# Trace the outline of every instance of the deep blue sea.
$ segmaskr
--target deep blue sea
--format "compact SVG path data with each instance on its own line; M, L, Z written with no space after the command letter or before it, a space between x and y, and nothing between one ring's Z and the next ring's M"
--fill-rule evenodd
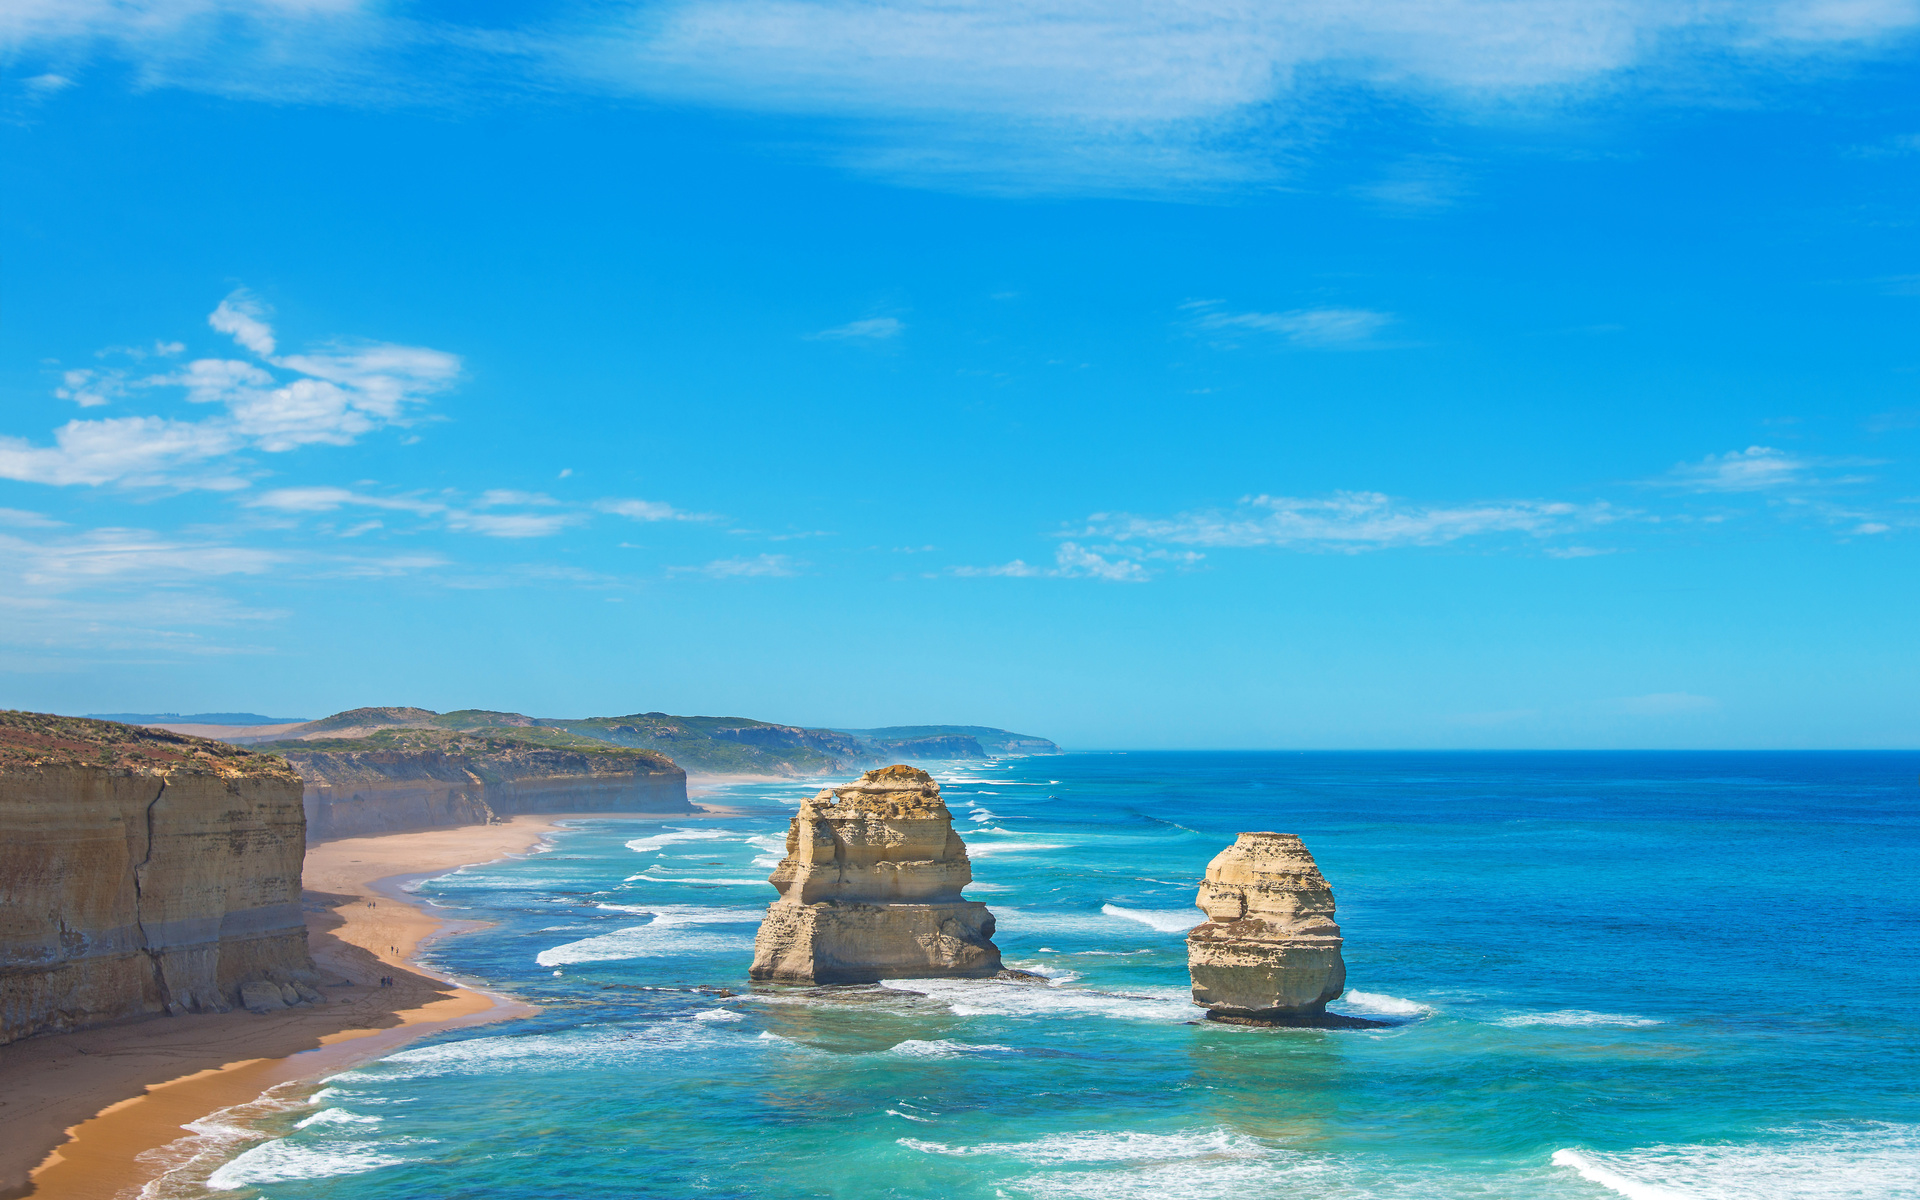
M974 860L972 896L993 906L1007 964L1049 976L1050 986L919 980L825 996L752 991L745 973L789 815L821 782L737 787L712 799L741 810L725 820L581 820L527 858L457 871L422 885L419 895L493 927L438 942L429 957L443 969L543 1004L539 1017L444 1036L206 1123L192 1159L149 1190L151 1196L291 1200L587 1200L664 1197L1191 1198L1700 1198L1920 1197L1920 753L1139 753L1019 759L936 771ZM1204 864L1244 829L1302 835L1336 892L1351 990L1333 1009L1393 1022L1368 1030L1254 1029L1195 1022L1182 941Z

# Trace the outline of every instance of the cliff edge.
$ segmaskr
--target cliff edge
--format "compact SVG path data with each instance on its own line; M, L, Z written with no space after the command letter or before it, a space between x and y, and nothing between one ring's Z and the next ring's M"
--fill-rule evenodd
M687 800L686 773L662 754L612 747L594 740L546 731L539 742L515 736L422 729L385 729L364 737L279 742L253 747L280 752L304 781L308 841L484 823L512 814L605 812L685 814L697 811Z
M242 985L271 983L297 998L317 998L299 898L305 839L300 780L284 761L220 743L106 722L0 710L0 1042L159 1012L226 1011L241 1003Z
M823 790L805 802L790 824L785 856L769 878L781 897L770 905L757 937L750 977L757 981L822 984L875 982L882 979L944 976L985 977L1001 970L1000 954L992 942L994 919L983 903L962 899L961 890L973 879L964 842L954 829L937 784L926 772L902 764L867 772L852 786Z

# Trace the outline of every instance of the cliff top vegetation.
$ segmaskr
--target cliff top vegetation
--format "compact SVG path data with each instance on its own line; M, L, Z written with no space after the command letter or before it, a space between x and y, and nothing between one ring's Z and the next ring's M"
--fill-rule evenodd
M1059 748L1045 739L974 726L919 726L857 732L789 726L737 716L680 716L659 712L588 718L539 718L520 713L471 709L439 713L410 705L356 708L296 727L272 742L256 742L287 753L310 752L343 739L356 741L404 729L494 736L565 749L647 751L663 755L687 770L706 773L787 776L821 775L911 757L923 759L981 758L990 753L1055 753ZM393 749L385 743L339 749Z
M293 777L286 761L221 742L106 721L13 710L0 710L0 766L88 766L128 770L146 774L211 774L226 777Z
M412 727L392 727L355 737L287 740L255 744L252 749L297 757L325 753L433 753L488 758L542 751L556 751L588 755L624 769L674 770L677 766L668 756L644 749L615 746L599 740L545 728L520 728L510 734Z

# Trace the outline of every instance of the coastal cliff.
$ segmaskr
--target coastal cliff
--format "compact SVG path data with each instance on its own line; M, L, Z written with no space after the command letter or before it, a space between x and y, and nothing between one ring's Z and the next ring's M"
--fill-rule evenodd
M549 733L542 743L515 737L415 729L388 729L366 737L271 743L257 748L278 750L304 781L308 841L484 823L518 813L635 812L681 814L697 811L687 800L685 772L661 754L615 748L587 739Z
M936 782L923 770L897 765L868 772L852 786L824 790L805 802L790 824L785 856L768 879L780 892L759 929L750 977L757 981L800 983L859 983L891 978L994 975L1002 966L993 941L994 919L983 903L962 899L961 890L973 879L964 843L954 828Z
M227 1011L242 1002L242 986L272 984L277 995L318 1000L299 899L304 838L300 780L282 761L215 742L90 720L0 710L0 1042L159 1012Z
M1195 903L1211 918L1188 934L1189 962L1194 1002L1208 1009L1210 1018L1264 1024L1312 1023L1345 988L1341 930L1333 920L1335 905L1332 890L1299 836L1284 833L1246 832L1210 862Z

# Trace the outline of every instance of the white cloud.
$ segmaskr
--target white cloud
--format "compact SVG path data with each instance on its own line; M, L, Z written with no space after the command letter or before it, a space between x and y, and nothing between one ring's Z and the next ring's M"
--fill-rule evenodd
M1765 490L1804 481L1812 463L1774 448L1757 445L1720 455L1709 454L1699 462L1676 464L1658 484L1699 492L1735 492Z
M215 330L230 335L236 343L262 357L272 356L277 346L272 331L263 318L268 314L266 307L243 288L223 299L208 318L208 325Z
M1091 550L1071 541L1061 543L1056 550L1054 567L1036 567L1018 559L997 566L952 568L950 574L963 577L1066 578L1089 578L1112 582L1146 582L1152 577L1151 572L1133 556L1139 552L1116 547Z
M1406 506L1379 492L1337 492L1323 498L1251 495L1233 509L1196 511L1160 518L1123 514L1094 514L1084 534L1117 540L1228 547L1276 546L1353 552L1398 546L1435 545L1487 534L1517 533L1542 537L1617 521L1628 515L1603 503L1585 504L1525 500L1442 507Z
M0 478L62 486L118 483L130 486L160 486L228 490L247 487L247 481L230 473L192 474L188 471L209 459L229 455L244 445L231 425L223 422L183 422L148 416L69 422L55 431L51 447L35 446L20 438L0 436Z
M174 580L235 575L257 575L275 569L286 557L274 551L203 542L134 529L101 529L39 543L0 534L0 547L11 566L10 573L25 584L54 591L128 577L148 586Z
M1612 548L1598 548L1578 545L1562 547L1549 547L1543 552L1550 557L1565 559L1575 559L1608 555L1617 552Z
M348 445L374 430L405 422L408 408L452 384L461 369L458 356L435 350L378 343L331 346L319 353L271 358L276 339L264 321L265 310L242 291L222 300L208 322L260 356L262 363L216 358L197 359L170 373L132 380L119 371L67 371L56 394L90 408L139 390L180 388L190 403L223 405L225 414L192 422L149 416L70 422L55 432L53 446L35 446L21 438L0 436L0 477L65 486L74 484L231 490L249 485L233 467L202 473L198 464L249 450L278 453L313 444ZM177 343L156 342L156 353L177 353ZM285 380L268 368L298 377Z
M518 539L550 536L585 520L584 514L570 513L478 513L450 509L445 516L446 526L454 531L471 532L499 538Z
M703 515L684 512L667 503L637 499L607 498L595 502L593 507L598 511L638 521L651 522L670 520L699 520L706 519Z
M435 21L359 0L16 0L0 9L0 51L77 63L97 54L129 61L140 86L172 86L277 100L440 101L555 91L598 92L834 119L857 145L850 157L871 170L915 176L988 176L1020 186L1159 188L1272 174L1276 147L1298 146L1352 107L1387 101L1466 117L1580 101L1605 88L1637 88L1661 100L1717 102L1746 72L1762 87L1793 61L1894 52L1920 21L1913 0L1139 0L1125 5L1079 0L671 0L562 7L567 17L516 26L489 19Z
M1181 307L1195 314L1190 323L1198 330L1215 333L1258 332L1275 335L1298 346L1313 348L1352 346L1365 343L1395 319L1391 314L1367 309L1333 308L1291 310L1286 312L1229 312L1221 309L1218 301L1194 301Z
M351 505L413 512L419 514L435 514L447 511L447 504L410 497L386 497L372 496L333 486L309 486L272 489L250 499L247 505L292 513L310 513L327 512Z
M104 406L127 392L126 372L116 370L74 369L63 372L62 378L63 386L55 390L55 397L72 401L82 408Z
M881 317L853 321L840 326L805 335L807 340L886 340L899 335L906 327L897 318Z
M751 558L735 558L716 560L700 566L668 567L668 575L700 575L714 579L752 577L791 577L799 574L798 565L786 555L762 554Z
M560 502L542 493L531 493L508 489L490 489L482 493L475 503L476 507L486 508L504 506L527 506L550 507L558 505Z
M0 508L0 524L18 528L57 528L65 523L47 517L42 514L11 508Z

